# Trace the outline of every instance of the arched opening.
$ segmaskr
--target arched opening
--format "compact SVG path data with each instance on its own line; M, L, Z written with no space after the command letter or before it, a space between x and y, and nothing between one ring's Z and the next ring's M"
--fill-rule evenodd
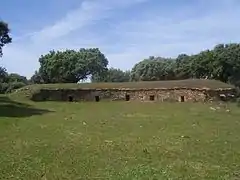
M130 101L130 95L126 94L125 96L125 100L128 101Z
M74 100L73 96L69 95L71 96L68 96L68 100L69 102L73 102L73 98Z
M95 101L98 102L100 101L100 97L99 96L95 96Z
M154 95L150 95L149 98L150 101L154 101L155 100L155 96Z

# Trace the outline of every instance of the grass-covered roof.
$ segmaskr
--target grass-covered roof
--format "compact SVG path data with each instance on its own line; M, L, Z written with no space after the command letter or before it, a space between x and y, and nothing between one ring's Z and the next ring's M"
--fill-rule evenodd
M51 84L31 85L35 87L33 88L42 89L118 89L122 88L131 89L149 89L154 88L158 89L187 88L208 89L223 89L234 88L234 86L218 81L214 80L196 79L189 79L187 80L181 80L161 81L150 81L134 82L114 83L88 83L68 84Z

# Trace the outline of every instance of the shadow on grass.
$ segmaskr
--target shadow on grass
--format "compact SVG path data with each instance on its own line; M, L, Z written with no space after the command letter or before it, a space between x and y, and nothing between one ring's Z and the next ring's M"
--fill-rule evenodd
M2 96L1 98L0 96L0 118L3 117L28 117L36 115L41 115L43 114L53 112L48 110L43 109L39 109L35 108L28 104L18 102L14 101L7 97Z

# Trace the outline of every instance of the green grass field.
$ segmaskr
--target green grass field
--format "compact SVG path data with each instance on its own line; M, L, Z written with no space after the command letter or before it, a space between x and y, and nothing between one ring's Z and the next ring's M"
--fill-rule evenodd
M57 180L61 179L78 180L82 179L125 180L165 180L194 179L235 180L240 179L240 108L234 104L230 104L226 107L220 106L220 109L213 110L209 107L217 108L217 105L194 103L147 103L125 102L74 103L62 102L45 102L37 103L9 98L3 95L0 99L0 179L43 180Z

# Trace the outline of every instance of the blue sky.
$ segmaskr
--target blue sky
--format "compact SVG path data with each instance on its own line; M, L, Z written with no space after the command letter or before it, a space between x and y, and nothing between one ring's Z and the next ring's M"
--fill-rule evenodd
M105 54L109 61L109 66L123 69L124 70L131 69L134 64L152 55L156 56L175 57L181 53L193 54L205 49L214 47L218 43L240 42L240 27L239 23L240 11L240 0L122 0L43 0L39 1L27 0L10 0L1 2L0 11L0 19L8 22L11 29L11 34L13 38L13 42L4 48L4 56L0 61L0 65L5 67L10 72L16 72L29 77L39 68L38 58L41 54L45 54L54 49L57 50L97 47Z

